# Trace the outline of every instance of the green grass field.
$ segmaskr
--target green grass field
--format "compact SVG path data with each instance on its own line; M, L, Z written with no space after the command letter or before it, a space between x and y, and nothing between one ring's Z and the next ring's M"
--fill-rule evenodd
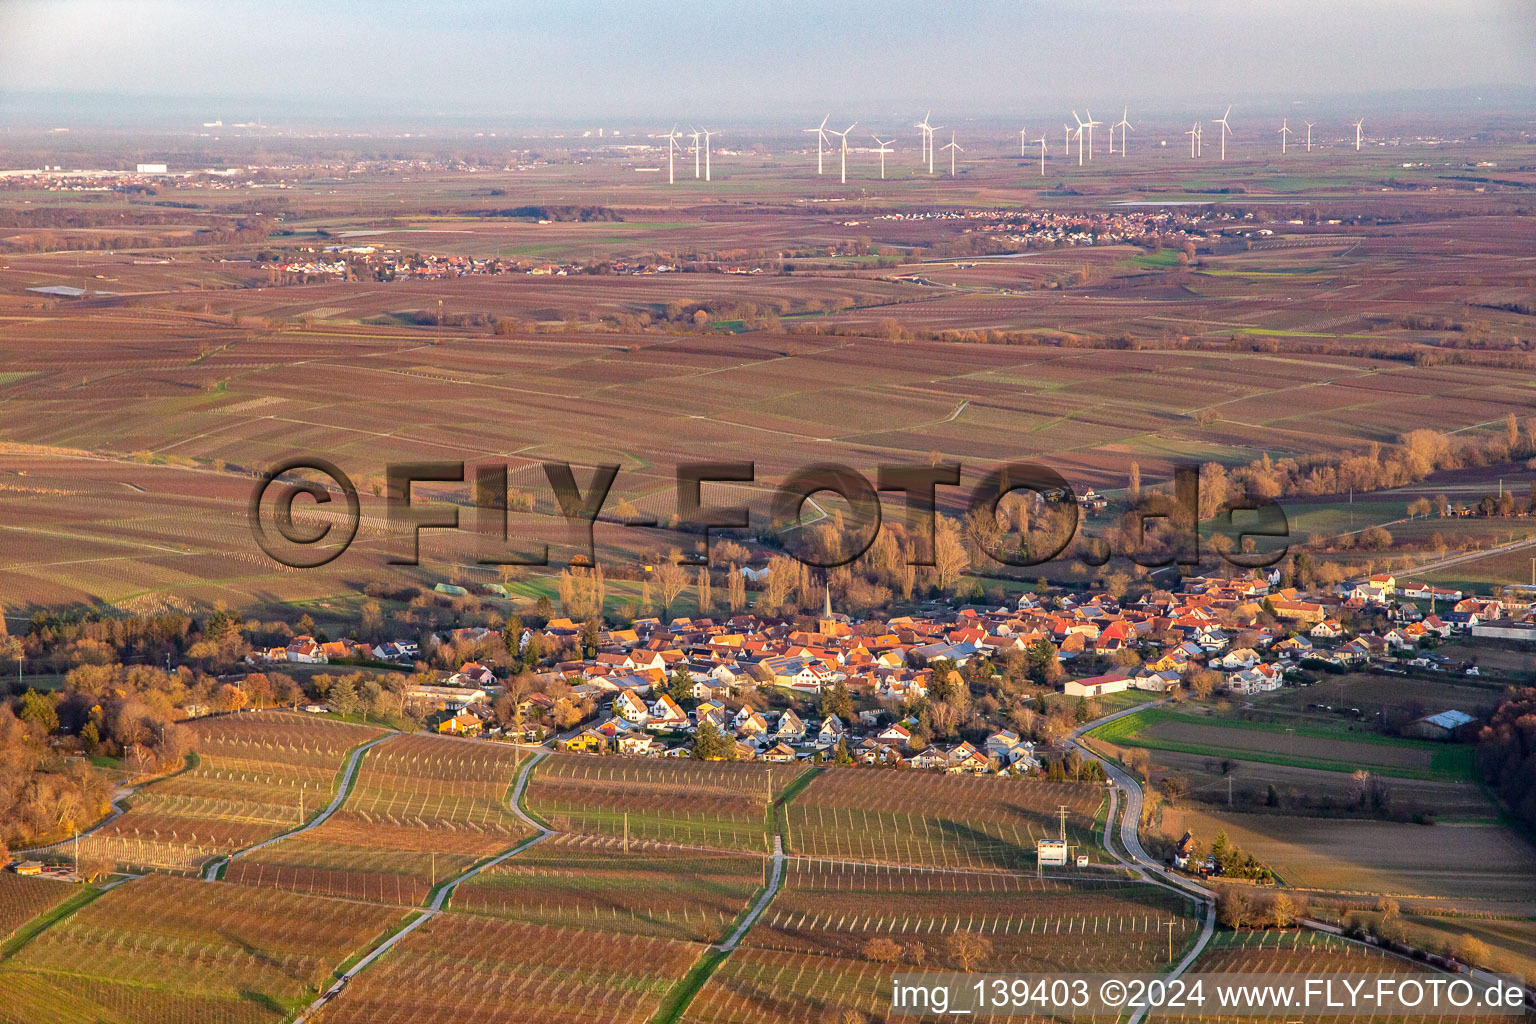
M1089 735L1105 743L1339 772L1352 772L1362 769L1394 777L1467 782L1475 776L1472 747L1402 739L1349 730L1347 726L1307 725L1293 727L1195 715L1154 707L1117 720L1093 730ZM1169 726L1192 726L1202 731L1199 739L1179 738Z

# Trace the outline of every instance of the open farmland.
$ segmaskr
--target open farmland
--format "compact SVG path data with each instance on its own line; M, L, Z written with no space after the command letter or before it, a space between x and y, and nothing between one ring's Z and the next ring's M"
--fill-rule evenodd
M429 1019L436 1024L522 1024L529 1021L578 1021L593 1024L643 1024L657 1008L662 997L703 951L700 945L664 939L525 924L473 915L442 913L411 933L313 1018L319 1024L411 1024Z
M179 1024L194 1020L211 1024L275 1024L290 1015L351 952L372 942L401 919L400 910L156 875L114 889L38 935L0 967L0 1021L17 1024L51 1021L72 1024Z
M1467 935L1486 944L1493 951L1490 966L1497 971L1513 973L1525 979L1527 985L1536 984L1536 919L1504 919L1458 916L1434 916L1406 915L1403 920L1414 932L1428 940L1425 944L1430 945L1436 942L1450 944Z
M765 857L704 851L636 841L626 853L620 840L587 836L560 836L530 848L458 885L452 895L451 908L538 925L578 926L585 929L704 942L719 941L768 878Z
M975 969L995 972L1148 971L1165 964L1170 922L1176 951L1186 947L1200 927L1186 898L1157 887L1123 881L1065 881L988 873L940 872L798 860L791 863L784 889L739 947L712 976L689 1007L684 1019L697 1024L751 1024L770 1021L835 1019L849 1010L883 1022L890 1011L890 977L894 970L951 970L945 943L957 931L982 937L991 948ZM880 963L868 954L870 941L886 939L901 948L901 964Z
M1389 443L1424 422L1409 410L1420 401L1436 407L1435 428L1477 435L1509 413L1529 416L1531 390L1499 367L1422 365L1358 355L1203 349L1127 351L754 331L742 334L599 332L589 327L501 336L462 328L279 319L279 326L223 314L103 300L35 309L0 324L8 375L0 380L0 489L8 511L0 542L0 584L27 608L102 601L127 610L282 603L351 592L355 581L385 576L429 583L456 573L488 583L468 537L428 533L420 570L385 567L400 548L372 491L387 463L426 459L505 460L518 488L554 512L538 460L620 464L612 495L665 522L674 510L674 466L690 459L754 460L757 484L718 488L722 499L746 501L763 520L770 486L802 463L831 457L869 473L882 461L926 462L932 452L964 463L966 486L999 461L1037 457L1081 488L1120 489L1134 460L1149 483L1169 478L1175 462L1299 458L1372 442ZM338 463L362 491L363 520L356 543L331 566L309 572L284 568L255 548L245 516L254 471L295 453L320 454ZM627 561L680 542L675 533L603 523L596 539L606 557ZM691 275L685 284L625 278L612 288L669 302L737 287L722 275ZM1401 540L1410 543L1527 529L1522 522L1420 521ZM1347 526L1347 513L1297 502L1298 536ZM1529 578L1517 554L1476 570L1482 585ZM1086 311L1054 292L1029 299L1050 323ZM311 294L304 286L230 293L291 298L296 319ZM958 300L945 289L931 301L869 311L905 316ZM542 287L573 290L572 303L588 302L592 278ZM519 536L555 533L545 514L520 524ZM319 285L312 300L333 308L344 285ZM796 275L776 287L817 292L816 277ZM1149 326L1178 321L1172 311L1144 311ZM961 498L944 488L940 498L955 512ZM468 399L479 414L466 420L458 411ZM436 490L467 502L468 488Z
M723 849L769 852L769 809L772 802L803 770L802 766L690 761L654 761L620 758L593 759L582 755L554 755L543 760L535 769L526 795L527 808L558 831Z
M1536 912L1536 848L1500 823L1428 826L1366 819L1314 818L1284 814L1234 813L1186 805L1164 810L1164 831L1176 836L1190 829L1207 847L1218 832L1225 831L1231 841L1273 869L1286 885L1308 891L1359 894L1382 893L1432 906L1470 906L1499 913L1528 915Z
M1358 788L1348 773L1263 762L1158 749L1150 751L1154 785L1171 776L1180 780L1192 798L1225 806L1229 795L1229 778L1232 801L1237 809L1270 804L1272 786L1276 803L1282 808L1302 808L1321 804L1344 808L1358 803ZM1405 819L1417 814L1430 814L1443 823L1464 822L1486 823L1497 820L1498 810L1485 791L1475 782L1391 778L1388 784L1392 811Z
M514 748L423 735L401 735L390 739L366 752L357 778L342 808L316 828L299 833L230 863L224 878L251 885L409 905L420 904L435 885L512 846L531 831L507 806L520 757Z
M974 778L913 772L894 775L884 770L849 770L828 771L816 777L788 807L787 846L798 854L833 859L953 868L1021 870L1034 867L1036 840L1057 837L1060 830L1059 806L1067 807L1067 841L1087 853L1098 847L1092 832L1104 798L1102 786L990 778Z
M198 762L188 770L145 787L133 797L129 811L81 840L81 855L106 858L125 868L196 872L210 859L230 853L300 825L302 805L304 815L315 813L329 801L339 780L339 771L351 749L380 734L376 729L291 714L229 715L190 723Z

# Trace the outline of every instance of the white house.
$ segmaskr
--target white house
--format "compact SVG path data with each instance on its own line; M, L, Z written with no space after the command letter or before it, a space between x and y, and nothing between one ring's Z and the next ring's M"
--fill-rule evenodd
M614 698L612 711L616 718L634 724L643 724L649 718L649 713L646 703L631 689L625 689Z
M1316 639L1336 639L1344 635L1344 629L1340 623L1332 619L1326 619L1312 627L1309 631L1309 635Z
M663 693L648 709L649 719L646 723L647 729L658 730L679 729L687 726L689 720L687 715L668 694Z
M806 728L804 723L792 709L786 709L779 717L774 734L776 739L781 742L796 743L803 741L806 733Z

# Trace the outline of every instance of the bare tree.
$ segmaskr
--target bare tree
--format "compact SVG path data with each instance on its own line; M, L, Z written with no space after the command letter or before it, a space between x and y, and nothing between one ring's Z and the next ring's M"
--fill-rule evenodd
M689 583L687 572L678 561L678 552L674 549L666 558L658 561L655 568L654 575L661 594L664 615L670 615L672 605Z
M971 563L958 526L950 519L941 516L937 518L933 570L938 587L943 590L951 589Z
M971 973L975 967L989 956L992 950L990 941L978 935L963 931L957 931L946 938L945 948L952 961L964 972Z

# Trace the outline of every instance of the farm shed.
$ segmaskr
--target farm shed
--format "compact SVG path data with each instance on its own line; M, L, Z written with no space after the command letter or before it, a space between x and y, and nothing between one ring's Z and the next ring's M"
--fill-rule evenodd
M1476 721L1472 716L1458 710L1449 710L1433 715L1427 716L1408 724L1403 730L1405 734L1417 738L1448 741L1460 738L1476 725Z

